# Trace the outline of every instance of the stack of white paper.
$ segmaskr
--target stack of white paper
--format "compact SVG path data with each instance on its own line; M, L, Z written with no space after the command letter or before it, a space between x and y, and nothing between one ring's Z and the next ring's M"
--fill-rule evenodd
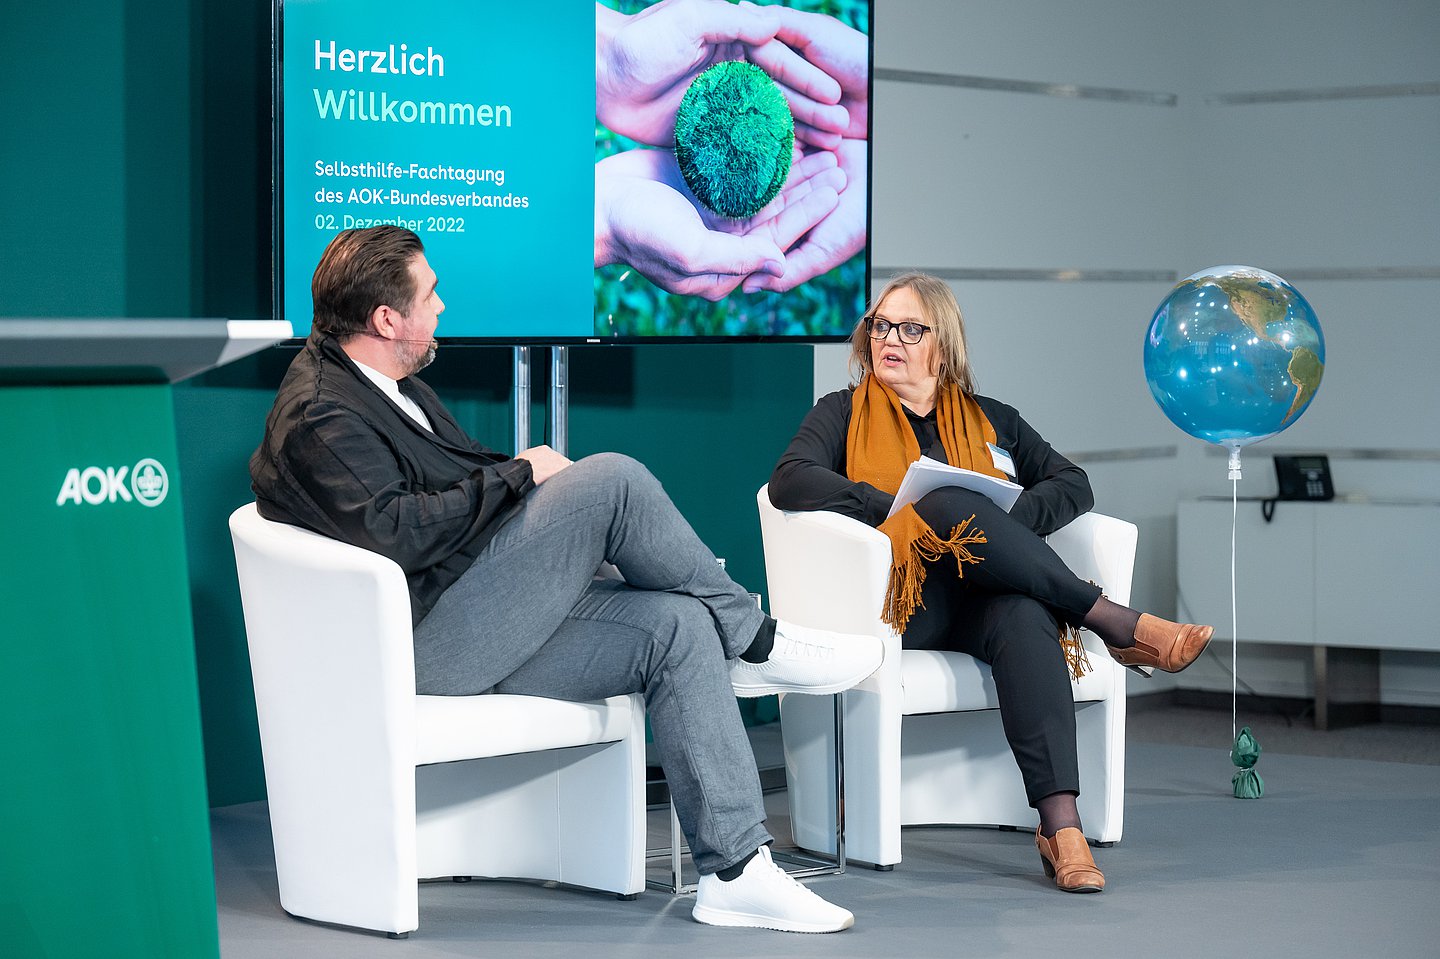
M1025 488L1007 480L948 465L923 455L909 466L889 513L892 517L898 510L940 487L955 486L982 493L1008 512Z

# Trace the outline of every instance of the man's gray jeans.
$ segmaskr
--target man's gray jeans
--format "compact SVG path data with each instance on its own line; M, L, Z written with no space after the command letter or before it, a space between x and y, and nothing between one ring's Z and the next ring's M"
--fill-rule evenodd
M652 732L680 822L700 873L712 873L736 863L769 839L755 762L729 680L729 662L751 643L764 617L747 592L730 580L651 474L634 459L609 452L579 460L531 491L464 575L447 590L415 630L417 690L424 695L465 695L491 691L581 701L643 691ZM626 582L593 578L603 560L616 565Z

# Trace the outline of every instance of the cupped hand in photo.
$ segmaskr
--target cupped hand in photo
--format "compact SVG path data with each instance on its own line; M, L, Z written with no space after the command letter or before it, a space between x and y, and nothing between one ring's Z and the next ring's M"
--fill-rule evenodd
M752 61L774 75L775 71L767 65L772 59L785 59L797 55L839 85L841 92L838 103L845 111L849 123L842 131L846 139L864 139L868 138L869 44L866 35L830 16L806 12L786 7L778 7L773 10L782 22L774 41L750 52ZM812 143L812 145L834 148L836 143ZM789 72L799 72L790 66ZM838 102L828 98L827 103Z
M733 221L702 210L686 187L672 152L637 148L604 159L595 166L595 267L624 262L667 292L719 300L753 277L776 279L787 273L785 250L832 215L840 203L847 181L833 154L825 150L798 160L782 192L754 217Z
M846 180L835 207L816 224L793 249L787 250L783 272L758 273L744 281L744 292L751 293L763 291L782 292L787 291L841 264L865 248L867 222L867 145L865 141L846 139L835 152L823 151L816 155L836 157Z
M603 126L630 139L655 146L673 145L675 113L690 83L709 66L725 60L753 60L779 83L795 116L798 137L811 145L833 147L854 122L840 102L844 89L824 68L774 40L782 27L782 8L730 3L725 0L666 0L628 17L597 3L596 13L596 117ZM763 48L762 62L752 56Z

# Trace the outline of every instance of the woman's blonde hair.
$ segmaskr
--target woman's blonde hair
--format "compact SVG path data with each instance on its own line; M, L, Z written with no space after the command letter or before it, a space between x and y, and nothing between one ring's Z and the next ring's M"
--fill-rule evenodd
M970 365L962 312L952 290L946 282L932 275L913 271L893 276L873 298L866 312L866 317L873 316L890 293L901 288L909 288L919 301L922 321L932 329L927 335L935 337L935 357L938 363L937 391L956 385L964 394L973 394L975 390L973 373ZM850 365L855 382L871 371L871 346L864 316L852 333Z

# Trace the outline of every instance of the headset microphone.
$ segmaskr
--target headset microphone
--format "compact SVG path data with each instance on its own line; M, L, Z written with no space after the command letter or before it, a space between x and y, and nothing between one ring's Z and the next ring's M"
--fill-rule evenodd
M393 342L418 343L423 343L438 348L438 340L434 338L422 339L414 339L386 337L373 331L364 331L364 335Z

